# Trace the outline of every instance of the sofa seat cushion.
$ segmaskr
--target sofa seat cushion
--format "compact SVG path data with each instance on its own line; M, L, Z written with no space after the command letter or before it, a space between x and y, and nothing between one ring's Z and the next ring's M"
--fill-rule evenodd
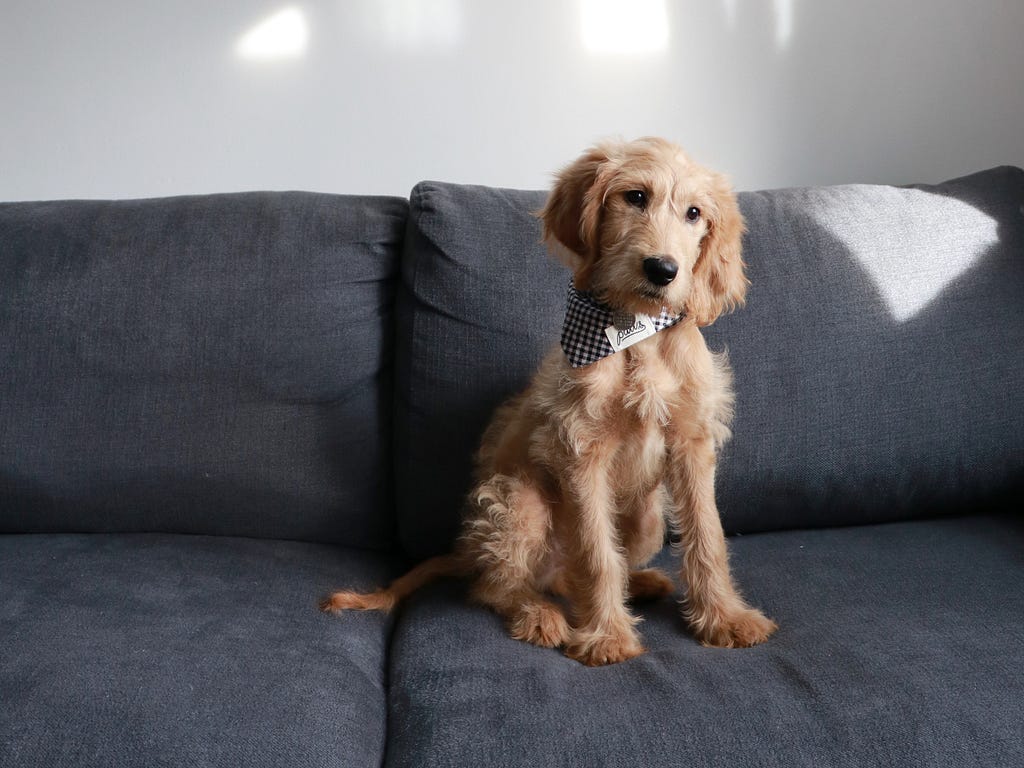
M496 615L466 603L464 588L450 582L412 598L396 627L391 664L389 766L712 766L993 766L1024 765L1024 725L1019 712L1024 696L1024 591L1024 520L981 516L836 529L757 534L730 540L734 571L748 598L780 623L779 632L764 645L742 650L704 649L687 633L672 599L640 607L645 655L619 665L591 669L552 651L509 639Z
M102 535L0 535L0 766L150 766L173 765L274 766L379 766L385 741L385 663L390 621L378 614L346 616L344 625L315 609L318 596L330 588L348 584L368 586L386 579L391 565L379 557L331 546L234 538L140 534Z

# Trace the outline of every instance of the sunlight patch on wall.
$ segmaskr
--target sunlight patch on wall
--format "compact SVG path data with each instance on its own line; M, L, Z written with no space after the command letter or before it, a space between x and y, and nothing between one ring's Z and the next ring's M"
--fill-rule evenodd
M772 0L771 6L772 10L773 35L776 48L780 51L787 49L791 43L794 31L794 14L796 0ZM720 0L729 30L735 30L737 25L739 9L739 0ZM756 0L760 5L764 0ZM749 1L745 7L749 10Z
M369 0L361 5L364 22L372 38L392 48L414 52L433 49L439 50L455 48L463 37L463 24L462 11L459 0L432 0L428 2L421 0Z
M667 9L665 0L633 0L627 3L620 0L581 0L581 29L584 48L592 54L643 55L663 52L668 49L670 40Z
M871 278L893 318L900 323L913 318L980 260L998 240L997 222L991 217L963 201L918 190L869 188L868 200L858 205L858 186L846 188L847 195L831 210L820 211L814 218L855 256ZM891 203L886 204L885 195L892 196ZM902 212L898 217L890 214L894 211Z
M735 28L737 17L737 0L721 0L725 14L727 23L730 29Z
M795 0L773 0L775 19L775 37L776 47L781 50L788 48L793 36L794 18L794 4Z
M238 58L250 61L274 61L296 59L304 56L308 47L309 35L309 26L305 15L302 10L294 6L289 6L264 19L248 30L238 39L235 49Z

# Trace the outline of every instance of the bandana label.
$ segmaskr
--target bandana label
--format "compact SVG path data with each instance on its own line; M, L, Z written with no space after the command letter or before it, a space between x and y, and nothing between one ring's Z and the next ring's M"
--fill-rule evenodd
M653 319L643 314L633 315L633 322L622 329L614 324L603 329L614 352L618 352L644 339L648 338L656 333Z
M589 294L577 291L571 281L568 289L566 314L561 337L561 346L571 366L575 368L588 365L650 337L682 320L685 314L673 315L663 309L660 315L654 318L641 314L631 316L617 313L595 301Z

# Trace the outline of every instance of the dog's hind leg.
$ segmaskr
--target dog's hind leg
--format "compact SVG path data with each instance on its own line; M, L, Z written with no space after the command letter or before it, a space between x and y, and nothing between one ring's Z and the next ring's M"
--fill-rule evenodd
M544 647L556 647L565 644L570 634L569 625L560 607L542 595L539 577L549 550L551 519L549 508L536 487L520 479L504 475L495 475L478 485L471 497L474 512L468 517L458 546L461 556L474 567L475 576L472 594L474 599L488 606L504 618L513 637Z

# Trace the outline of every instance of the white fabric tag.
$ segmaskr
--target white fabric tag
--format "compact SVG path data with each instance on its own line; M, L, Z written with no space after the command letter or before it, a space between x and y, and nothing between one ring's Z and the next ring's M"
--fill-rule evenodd
M614 325L609 326L604 329L605 334L614 351L618 352L636 343L652 336L657 332L652 318L643 314L636 314L632 325L621 330Z

